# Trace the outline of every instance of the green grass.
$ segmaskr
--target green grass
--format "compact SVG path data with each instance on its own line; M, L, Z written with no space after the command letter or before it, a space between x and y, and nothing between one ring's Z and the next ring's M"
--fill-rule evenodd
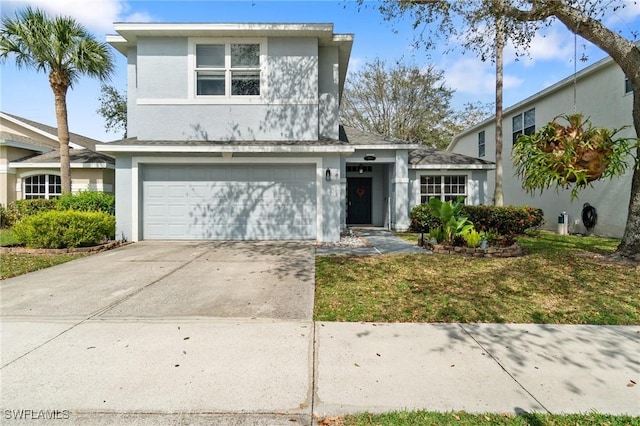
M435 413L434 412L419 411L415 412L393 412L376 415L367 413L341 418L335 418L331 421L324 423L328 426L336 425L353 426L393 426L416 425L444 425L491 426L495 425L518 426L585 426L590 425L627 426L640 425L640 419L636 417L593 414L551 415L545 414L532 414L528 413L516 415L506 414L471 414L463 412Z
M0 246L10 246L18 244L19 242L15 237L13 233L10 229L0 229Z
M561 236L542 232L538 237L523 237L518 242L531 253L525 256L514 258L477 258L458 256L436 255L335 256L319 257L316 262L316 288L315 319L323 321L424 322L454 322L582 324L640 324L640 268L600 261L595 257L614 253L618 240L589 237Z
M83 254L45 254L41 255L31 254L18 254L2 253L0 256L0 279L4 279L24 274L30 272L46 268L73 260L85 255Z

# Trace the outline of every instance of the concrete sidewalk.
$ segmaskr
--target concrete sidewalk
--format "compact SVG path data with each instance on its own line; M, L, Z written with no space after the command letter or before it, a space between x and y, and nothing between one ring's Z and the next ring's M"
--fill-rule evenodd
M471 412L597 412L640 416L640 326L617 327L471 324L392 324L312 322L314 253L313 244L285 243L138 243L0 282L0 412L3 424L26 423L53 417L56 425L133 424L137 425L182 424L312 425L315 418L363 411L378 412L407 409L464 410Z
M312 424L314 418L366 411L413 410L519 413L526 412L640 414L640 326L623 327L468 324L388 324L216 319L208 318L167 318L160 320L110 319L81 322L2 319L3 363L1 410L67 410L69 419L55 424Z

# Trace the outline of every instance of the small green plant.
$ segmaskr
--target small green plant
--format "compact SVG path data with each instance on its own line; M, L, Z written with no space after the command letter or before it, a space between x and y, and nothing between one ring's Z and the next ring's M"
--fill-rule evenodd
M14 226L13 231L17 240L32 248L71 248L96 245L115 236L115 220L114 216L99 212L57 211L53 210L24 218Z
M480 233L474 229L472 229L467 233L463 235L463 236L468 247L471 248L475 248L479 246L481 241L483 238L483 233Z
M445 235L443 230L442 227L438 227L430 230L428 235L430 239L435 239L436 243L440 243L445 239Z
M444 235L443 242L449 244L453 244L456 237L466 235L473 227L473 223L469 221L467 217L459 215L463 205L464 197L459 197L454 201L450 201L444 202L439 199L434 197L429 200L429 205L433 216L439 219L442 224L440 227Z

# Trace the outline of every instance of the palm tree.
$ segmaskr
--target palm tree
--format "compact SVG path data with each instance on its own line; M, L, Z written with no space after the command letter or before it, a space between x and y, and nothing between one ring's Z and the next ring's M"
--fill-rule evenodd
M14 57L17 68L29 68L49 74L49 82L54 94L58 136L60 148L61 185L63 194L71 191L71 183L69 153L69 135L66 100L67 91L83 75L96 77L103 81L108 80L114 71L113 58L107 44L99 42L81 25L72 18L59 16L51 18L41 10L28 7L22 11L17 13L14 19L3 17L0 32L0 60L4 61L10 56Z

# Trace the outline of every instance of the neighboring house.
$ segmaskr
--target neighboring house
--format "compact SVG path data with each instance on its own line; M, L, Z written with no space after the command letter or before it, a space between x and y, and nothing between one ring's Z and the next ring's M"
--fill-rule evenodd
M424 197L466 195L475 201L483 197L488 162L466 158L457 164L450 155L435 155L417 145L347 129L339 125L339 107L354 35L334 33L332 24L231 24L115 23L116 35L107 37L107 41L128 59L128 139L97 146L98 150L116 156L117 237L135 241L143 239L303 239L331 242L339 240L341 231L351 225L373 225L403 231L409 227L409 209Z
M51 198L61 195L59 143L56 128L0 111L0 204L5 205L16 200L36 198ZM88 190L114 193L115 162L113 158L107 155L95 152L95 146L98 141L71 132L70 137L70 157L72 192Z
M503 124L504 143L503 148L503 184L505 205L528 205L543 209L547 229L557 230L558 216L565 212L569 214L569 231L583 233L587 231L582 223L582 211L586 202L597 210L597 223L592 232L605 236L618 237L623 235L627 217L633 168L632 164L623 176L608 180L594 182L593 188L587 188L580 192L579 198L571 202L570 191L549 189L531 196L522 189L521 181L515 176L511 157L513 143L521 133L531 134L558 116L578 112L591 119L594 126L618 129L628 125L618 136L636 137L632 122L632 92L630 84L617 64L610 57L600 61L505 110ZM456 136L447 149L453 152L480 157L495 162L495 116ZM489 189L482 203L492 205L495 182L495 173L489 175Z

